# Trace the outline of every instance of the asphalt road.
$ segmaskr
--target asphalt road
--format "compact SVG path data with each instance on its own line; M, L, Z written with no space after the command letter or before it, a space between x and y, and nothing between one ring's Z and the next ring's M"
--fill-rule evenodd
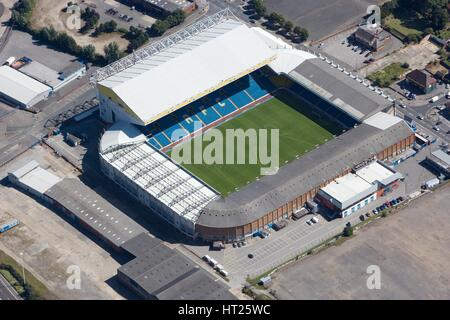
M396 114L401 117L406 115L414 119L415 123L420 129L424 129L433 135L448 143L450 140L450 134L446 134L450 129L444 124L439 125L440 131L433 130L435 123L431 120L427 118L426 115L429 111L439 105L443 105L447 102L445 96L435 103L421 106L412 107L408 106L405 108L397 107ZM419 114L426 116L423 120L418 119Z
M21 300L20 296L17 293L12 287L1 274L0 276L0 300Z

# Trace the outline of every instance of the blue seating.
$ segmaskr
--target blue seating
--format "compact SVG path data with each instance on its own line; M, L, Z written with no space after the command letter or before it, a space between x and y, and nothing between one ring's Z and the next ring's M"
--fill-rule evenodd
M199 100L201 101L197 101L192 104L191 105L193 110L198 117L207 125L219 119L220 119L220 115L210 107L213 105L204 103L204 99Z
M188 134L188 132L181 127L179 123L179 119L174 114L170 114L156 121L156 125L158 125L160 130L164 131L164 132L172 141L172 137L174 133L181 139L182 138Z
M154 137L152 137L148 139L147 142L151 145L157 149L160 149L161 147L161 145L156 141Z
M183 108L179 110L178 110L174 113L177 117L179 120L180 125L191 133L193 133L198 127L196 129L195 125L196 126L195 122L200 122L200 120L196 117L191 109L187 108ZM199 126L199 124L196 125Z
M230 100L232 100L235 105L239 108L245 107L247 105L254 101L254 100L251 99L250 96L245 93L245 92L242 91L230 96Z
M225 116L237 110L237 109L227 98L221 91L216 91L204 98L208 101L210 101L215 104L213 105L216 111L220 113L221 116Z
M159 132L153 135L153 136L159 143L162 147L168 146L171 142L166 138L162 132Z
M199 119L204 125L208 125L234 112L240 108L244 107L275 89L273 85L262 72L256 71L235 82L233 82L186 106L156 121L145 127L144 133L149 134L148 143L158 149L165 147L176 141L171 141L174 132L181 133L178 137L180 139L195 131L198 127Z

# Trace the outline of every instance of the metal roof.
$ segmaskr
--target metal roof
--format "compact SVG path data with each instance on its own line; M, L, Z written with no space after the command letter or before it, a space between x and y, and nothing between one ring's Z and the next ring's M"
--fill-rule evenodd
M28 106L34 99L40 95L51 92L51 88L32 78L8 66L0 66L0 93L1 93L23 104Z
M65 178L45 192L46 196L56 201L67 209L80 220L96 231L103 237L115 245L119 246L138 235L146 231L146 230L118 209L110 204L108 201L101 197L94 191L77 179Z
M100 92L104 86L112 91L129 107L142 123L148 123L174 111L183 106L267 64L275 58L275 53L249 28L241 22L231 19L227 19L186 39L180 41L136 63L129 67L102 80L98 84Z
M320 189L319 193L325 193L330 197L337 202L336 204L339 208L343 210L365 198L373 194L377 191L377 186L368 182L357 175L352 173L350 173L335 180L324 187Z
M171 249L160 240L154 238L148 234L144 233L128 241L121 247L136 257L136 258L125 264L118 269L118 272L130 279L151 297L163 300L186 300L237 299L228 291L228 287L222 282L211 275L175 249Z
M353 76L347 71L337 65L333 66L331 62L329 63L319 58L314 59L309 59L300 64L299 66L289 73L289 76L300 83L332 103L355 119L360 121L384 109L392 104L387 95L378 90L378 94L375 88L372 89L364 84L368 84L354 74Z
M17 170L11 173L10 174L21 183L38 192L41 194L43 194L54 185L62 180L61 178L46 170L41 168L38 163L34 159Z
M277 174L265 177L248 185L237 192L232 193L226 198L219 199L210 203L203 211L198 218L197 225L218 228L224 228L244 225L252 222L262 217L269 212L277 209L299 196L317 187L323 183L375 155L388 147L409 136L413 133L405 122L402 121L384 130L363 123L357 127L326 143L296 160L280 168Z
M184 169L170 160L145 142L119 146L102 152L101 155L105 160L140 187L169 208L181 218L192 223L195 223L201 210L210 202L218 197L217 193L211 189ZM125 132L119 133L124 136ZM124 137L121 141L125 141ZM102 140L101 146L104 144Z

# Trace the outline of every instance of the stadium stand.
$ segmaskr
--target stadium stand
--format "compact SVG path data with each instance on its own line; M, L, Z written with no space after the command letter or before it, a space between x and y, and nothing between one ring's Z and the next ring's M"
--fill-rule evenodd
M163 148L169 148L173 144L199 129L194 125L195 121L200 122L203 127L211 124L215 122L220 123L223 118L245 107L259 99L273 92L276 88L264 74L259 69L254 72L241 78L178 110L143 127L143 132L148 136L148 143L159 150Z
M106 67L97 70L93 78L98 90L100 117L107 123L115 123L102 137L100 144L100 159L102 171L133 197L159 214L183 233L194 238L231 241L245 237L275 221L289 216L293 210L312 198L322 184L348 172L356 164L375 157L385 160L405 151L414 141L414 134L402 120L381 128L362 122L391 109L393 100L379 90L368 87L367 83L322 57L293 47L261 28L247 26L226 9L138 50ZM173 162L164 153L196 131L198 127L213 127L255 106L278 88L287 88L314 109L323 120L331 119L350 129L341 135L280 168L277 174L264 177L223 198L213 188ZM274 85L273 79L278 79L279 87Z

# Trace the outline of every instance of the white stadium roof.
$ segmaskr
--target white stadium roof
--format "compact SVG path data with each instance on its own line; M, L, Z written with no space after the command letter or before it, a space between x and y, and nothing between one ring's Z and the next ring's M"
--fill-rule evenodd
M122 174L133 181L142 189L171 209L175 214L192 223L196 222L201 211L207 204L217 198L218 194L205 184L188 173L188 172L154 149L148 144L139 140L139 137L131 124L119 123L112 127L111 132L112 136L107 136L108 130L103 136L100 143L101 156ZM117 138L117 148L110 148L112 142ZM122 129L124 131L118 136L114 133Z
M0 93L26 106L30 106L33 100L37 97L51 91L50 87L41 83L26 75L8 66L0 66Z
M273 61L276 55L259 36L243 23L232 19L227 19L194 35L176 43L165 49L144 59L125 69L101 80L98 84L111 90L128 106L143 123L148 123L174 111L179 108Z

